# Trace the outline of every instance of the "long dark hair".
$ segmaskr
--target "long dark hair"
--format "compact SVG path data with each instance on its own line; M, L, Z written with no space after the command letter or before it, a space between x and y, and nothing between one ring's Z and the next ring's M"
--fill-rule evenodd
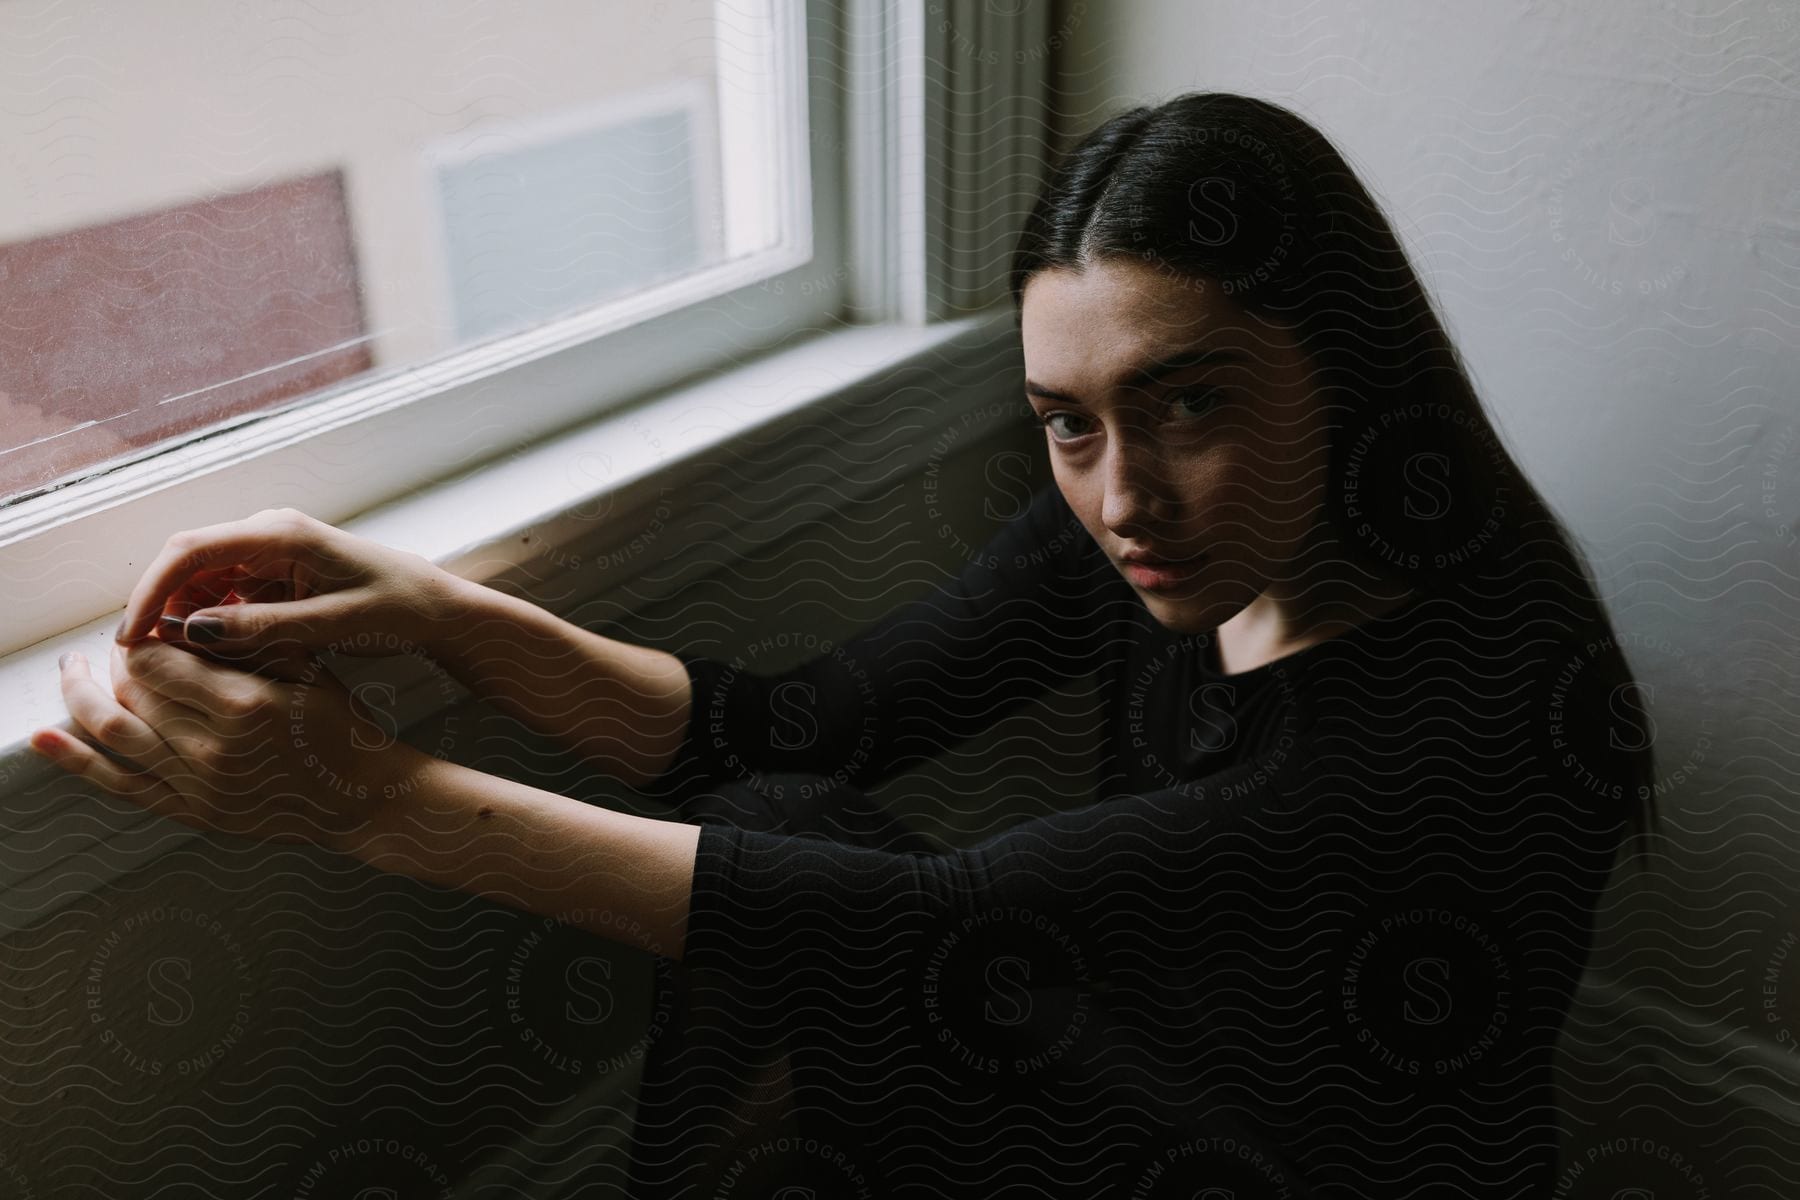
M1517 619L1547 621L1587 650L1576 707L1608 706L1614 726L1597 734L1618 753L1614 764L1637 831L1648 839L1656 830L1653 757L1641 696L1620 696L1636 686L1584 555L1501 441L1435 308L1385 215L1345 160L1317 128L1276 103L1229 93L1188 93L1155 107L1135 107L1103 122L1055 163L1023 228L1010 271L1010 288L1019 320L1026 283L1039 271L1120 259L1146 264L1199 293L1214 288L1244 310L1292 327L1319 366L1331 419L1331 469L1326 510L1345 549L1375 574L1400 577L1421 594L1503 598Z

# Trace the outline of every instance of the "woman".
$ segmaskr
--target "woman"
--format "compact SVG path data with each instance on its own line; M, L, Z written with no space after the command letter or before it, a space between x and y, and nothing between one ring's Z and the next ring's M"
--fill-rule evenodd
M612 641L286 510L176 536L134 590L121 627L114 697L71 663L63 684L75 720L126 765L46 730L39 745L66 767L176 819L245 836L321 841L379 866L559 915L679 961L679 1034L657 1042L646 1065L633 1170L637 1194L751 1194L780 1182L846 1194L1542 1195L1553 1186L1556 1130L1549 1055L1591 942L1594 908L1619 844L1648 811L1648 739L1604 610L1570 540L1501 445L1389 224L1335 149L1293 112L1241 96L1199 93L1109 119L1057 165L1023 231L1012 274L1029 385L1056 481L953 582L846 643L778 675ZM359 736L349 696L285 648L326 645L355 633L412 637L470 687L680 808L681 822L616 814ZM946 852L866 803L861 790L958 743L1046 687L1093 678L1107 730L1095 800ZM147 636L162 614L215 606L209 651L259 669L247 674ZM808 738L781 737L796 704ZM289 733L302 695L308 736Z

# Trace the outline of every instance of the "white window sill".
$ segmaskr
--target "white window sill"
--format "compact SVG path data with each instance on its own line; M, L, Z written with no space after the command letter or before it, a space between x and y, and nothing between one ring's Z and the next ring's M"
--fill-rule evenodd
M696 482L746 432L780 425L817 426L877 388L875 408L896 388L892 373L915 365L929 371L934 419L949 420L957 407L994 399L996 350L1017 337L1010 305L970 318L924 326L878 325L843 328L629 407L510 456L340 523L354 533L422 555L458 574L484 583L525 576L540 580L562 560L596 564L594 555L559 555L559 547L591 542L610 527L627 540L650 509L680 511L670 492ZM0 802L62 774L26 744L32 731L49 726L74 731L60 694L57 660L65 651L80 651L104 673L121 609L0 658ZM441 689L401 687L403 728L445 703ZM687 543L676 531L658 538L659 550L631 557L636 569L655 565L662 574ZM920 424L918 395L894 407L894 421Z

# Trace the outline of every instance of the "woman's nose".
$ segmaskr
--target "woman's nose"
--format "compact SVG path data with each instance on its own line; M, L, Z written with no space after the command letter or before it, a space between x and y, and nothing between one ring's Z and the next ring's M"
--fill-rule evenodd
M1121 537L1154 539L1156 530L1166 527L1173 505L1168 490L1169 485L1158 448L1152 442L1116 440L1107 452L1101 519L1108 529Z

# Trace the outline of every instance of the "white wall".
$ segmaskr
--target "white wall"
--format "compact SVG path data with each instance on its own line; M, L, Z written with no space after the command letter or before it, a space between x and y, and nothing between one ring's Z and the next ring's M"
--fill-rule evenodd
M1591 1061L1570 1080L1594 1111L1570 1118L1578 1144L1597 1135L1585 1121L1667 1125L1668 1136L1706 1142L1712 1195L1732 1191L1730 1172L1758 1147L1731 1142L1740 1107L1792 1117L1800 1094L1800 894L1800 388L1800 4L1793 0L1444 3L1440 0L1136 0L1115 4L1059 2L1062 146L1121 109L1195 90L1239 91L1287 104L1325 130L1388 208L1470 363L1483 396L1525 466L1588 547L1640 677L1652 686L1673 856L1645 880L1621 874L1602 921L1589 1012L1574 1023ZM1763 1181L1772 1194L1795 1194L1793 1180Z

